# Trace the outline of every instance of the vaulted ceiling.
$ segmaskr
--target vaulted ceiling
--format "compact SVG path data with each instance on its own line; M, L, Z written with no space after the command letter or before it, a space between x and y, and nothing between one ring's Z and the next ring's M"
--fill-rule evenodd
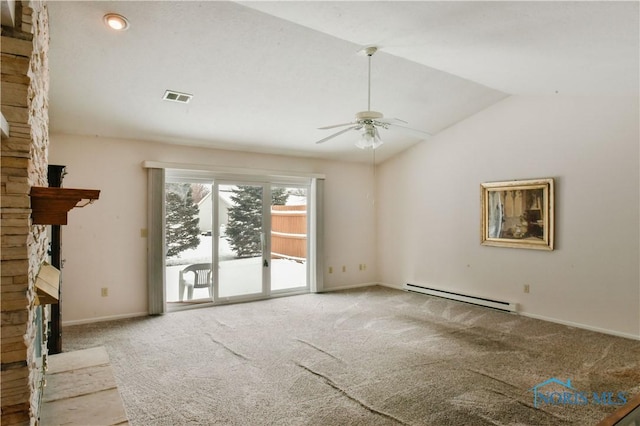
M250 151L369 162L372 154L354 148L355 133L350 132L318 145L314 142L332 133L317 127L352 121L355 113L367 109L367 58L357 52L370 44L381 48L372 58L371 109L408 121L408 126L435 134L510 95L639 95L639 2L420 2L375 1L371 2L274 2L174 1L138 2L50 1L50 132L81 134ZM417 133L384 129L381 134L385 144L375 152L379 162L425 139ZM101 20L108 11L123 14L130 22L130 29L117 33L107 29ZM166 89L194 94L188 105L161 100Z

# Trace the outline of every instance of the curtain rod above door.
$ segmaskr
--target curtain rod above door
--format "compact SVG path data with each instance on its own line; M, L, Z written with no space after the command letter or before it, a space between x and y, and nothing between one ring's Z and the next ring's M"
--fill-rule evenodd
M172 169L181 170L204 171L222 175L250 175L254 176L258 175L263 176L279 178L294 177L305 178L326 179L324 174L266 169L254 169L212 165L180 163L149 161L142 161L142 167L149 169Z

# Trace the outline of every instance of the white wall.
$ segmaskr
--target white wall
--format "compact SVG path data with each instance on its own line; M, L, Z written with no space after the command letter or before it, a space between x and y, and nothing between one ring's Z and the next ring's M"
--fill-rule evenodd
M147 228L147 175L141 164L145 160L293 171L325 174L325 264L334 267L334 273L325 275L325 288L331 289L373 282L375 278L374 210L372 206L373 174L371 165L225 151L146 142L53 134L51 140L48 163L66 165L68 173L64 180L64 187L101 189L100 199L84 209L73 209L69 214L69 224L63 227L63 257L66 261L63 271L63 321L69 323L140 314L147 312L146 239L141 237L141 229ZM109 297L101 297L101 287L109 287ZM366 271L359 271L358 266L361 262L369 265ZM346 272L341 272L342 265L346 265Z
M400 286L407 282L427 284L439 288L518 302L522 311L529 315L606 331L631 337L640 337L639 216L639 117L638 98L510 97L384 163L377 172L378 269L381 281L389 285ZM556 187L556 249L552 252L480 246L480 182L555 177ZM523 284L530 284L531 294L523 294Z
M436 287L518 302L525 314L629 336L640 337L639 112L638 98L571 98L559 97L511 97L380 165L376 172L376 221L373 202L374 175L369 165L184 147L137 141L51 134L49 163L67 165L66 187L102 189L101 197L94 205L69 212L69 225L63 227L63 247L66 263L63 272L63 313L65 323L146 313L147 306L146 277L146 240L139 233L146 225L146 174L140 163L145 160L193 163L326 174L325 267L333 266L333 274L324 273L328 290L378 281L398 287L407 282L424 283ZM480 182L550 177L556 178L556 250L549 252L480 246ZM100 297L100 287L109 287L109 297ZM532 286L530 295L521 291L524 284ZM357 270L360 263L368 264L365 272Z

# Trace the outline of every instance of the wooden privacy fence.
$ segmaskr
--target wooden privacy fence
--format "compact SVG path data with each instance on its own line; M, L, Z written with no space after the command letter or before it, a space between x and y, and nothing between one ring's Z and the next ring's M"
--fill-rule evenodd
M307 252L307 216L306 205L295 206L277 205L272 205L271 210L272 221L271 228L271 257L291 259L298 261L302 261L306 260Z

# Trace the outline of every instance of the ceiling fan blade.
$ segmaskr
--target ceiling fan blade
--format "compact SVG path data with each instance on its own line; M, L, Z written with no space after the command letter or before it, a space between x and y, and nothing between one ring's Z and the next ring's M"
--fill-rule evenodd
M405 126L390 123L389 126L393 128L398 128L410 131L411 132L426 136L433 136L433 134L425 131Z
M327 137L320 140L315 143L318 144L328 141L327 140L331 139L358 127L357 125L354 125L346 129L344 129Z
M333 125L317 128L320 130L324 130L329 129L346 126L350 125L354 125L356 123L352 123L346 123Z
M381 118L376 120L377 121L388 124L392 124L399 123L408 124L408 122L404 120L396 118Z

